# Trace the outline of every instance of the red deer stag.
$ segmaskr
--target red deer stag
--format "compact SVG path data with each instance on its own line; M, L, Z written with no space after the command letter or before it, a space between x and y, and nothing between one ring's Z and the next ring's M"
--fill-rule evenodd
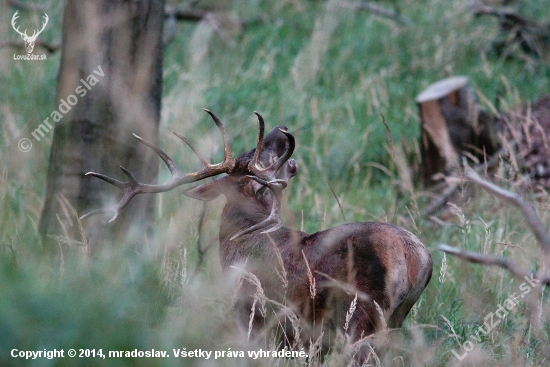
M129 179L126 183L98 173L88 173L122 189L124 194L115 208L95 210L87 215L114 211L113 221L121 209L137 194L165 192L183 184L197 181L223 173L228 174L220 178L186 190L185 195L202 200L211 200L223 194L227 200L221 216L219 238L221 262L225 271L232 265L243 266L259 279L267 298L285 304L310 325L317 325L316 334L324 327L342 330L343 324L348 324L348 332L354 339L371 334L385 323L390 327L400 327L408 313L429 282L432 272L432 261L430 253L417 237L403 228L383 223L369 222L345 224L312 234L283 227L280 212L282 193L289 181L297 172L297 164L291 156L295 147L295 140L286 127L278 126L264 137L264 120L258 112L259 131L256 149L243 153L233 160L229 139L222 123L212 112L205 110L213 119L223 136L225 157L222 163L212 165L199 155L196 148L185 138L178 135L197 154L205 168L195 173L183 173L161 149L137 136L137 139L155 151L166 164L172 175L169 181L156 185L141 183L128 171L120 167ZM252 294L241 298L242 312L249 314L253 303ZM346 316L353 299L358 296L352 317L346 321ZM281 281L281 273L286 273L286 281ZM243 289L243 291L255 293L256 289ZM377 307L384 314L384 323ZM257 317L251 325L260 323ZM286 337L293 338L290 331ZM241 314L247 320L249 316Z

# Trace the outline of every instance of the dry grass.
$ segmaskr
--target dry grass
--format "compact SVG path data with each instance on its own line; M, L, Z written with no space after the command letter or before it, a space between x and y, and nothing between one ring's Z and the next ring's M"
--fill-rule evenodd
M271 19L245 29L231 47L207 23L179 25L176 37L165 53L165 86L159 144L185 169L194 170L198 164L193 154L168 132L173 130L196 141L202 153L215 161L221 157L221 140L200 108L208 107L224 119L237 153L255 145L254 109L263 113L269 125L287 124L299 142L295 155L300 172L287 189L284 217L287 226L312 232L342 223L341 207L348 221L378 220L397 223L416 232L433 253L436 275L400 330L387 330L352 344L344 330L293 346L306 349L310 359L251 358L187 359L123 359L106 361L105 365L160 366L185 365L208 366L352 366L350 359L358 350L371 352L364 366L547 366L543 340L548 339L549 299L545 287L528 293L495 329L479 340L461 362L451 352L465 353L461 346L475 335L487 315L519 289L520 283L502 270L467 264L437 252L437 245L445 243L468 250L508 257L526 269L536 270L540 255L535 239L520 214L485 193L453 208L455 214L436 223L421 216L428 197L418 186L406 162L419 162L418 121L413 97L428 84L449 74L468 74L485 109L494 109L495 95L501 94L501 105L511 110L520 102L533 99L548 90L549 71L546 66L527 67L522 62L499 59L491 53L491 41L499 29L493 21L472 19L465 0L452 2L403 0L396 3L412 24L402 27L374 16L338 7L338 1L281 1L274 5L245 0L232 2L232 10L246 16L267 12ZM113 350L168 350L252 351L277 349L284 329L276 324L258 338L249 338L249 325L236 325L232 316L241 282L252 282L257 289L253 317L288 319L293 335L307 335L308 326L286 306L267 299L261 286L250 273L241 277L221 273L216 244L222 198L209 203L201 221L202 206L176 191L157 196L155 235L144 240L140 251L131 243L104 244L103 249L90 256L85 238L59 237L65 249L57 258L43 253L36 226L42 208L51 135L35 143L30 153L20 153L16 143L51 111L59 56L54 55L45 63L15 63L6 49L0 49L0 78L7 87L0 89L0 209L0 365L25 365L5 354L12 348L35 350L43 348L101 348ZM519 164L512 153L500 159L498 184L514 190ZM44 1L52 24L43 34L49 40L57 40L62 5ZM517 1L530 16L544 16L547 4L542 1ZM547 198L534 204L544 223L550 223ZM63 222L80 225L71 207L64 205ZM8 20L0 25L0 38L14 39ZM199 239L207 250L203 265L197 269ZM379 113L383 112L394 145L392 150ZM281 285L289 280L278 262ZM11 8L1 3L0 14L11 14ZM331 340L328 351L320 345L323 338ZM70 365L68 359L53 361L56 366ZM315 298L315 284L311 283L311 295ZM167 177L167 172L161 171L159 181ZM98 362L81 360L82 366ZM355 289L343 286L354 297Z

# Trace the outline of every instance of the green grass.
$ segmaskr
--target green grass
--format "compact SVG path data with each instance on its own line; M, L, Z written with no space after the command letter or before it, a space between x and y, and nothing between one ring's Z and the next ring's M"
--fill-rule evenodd
M412 193L406 190L392 158L381 113L390 127L393 143L401 147L410 163L421 161L418 155L419 119L414 99L428 84L450 75L468 75L484 109L500 95L506 107L537 98L549 90L550 68L538 61L504 60L493 54L491 43L499 31L495 19L472 17L465 1L442 2L434 0L381 2L385 7L395 2L411 23L402 27L371 14L339 7L337 2L295 0L278 2L234 0L227 11L248 19L266 13L266 20L246 27L230 44L205 24L179 24L176 37L165 50L163 115L161 125L161 144L184 168L191 170L198 164L190 151L169 136L171 129L201 143L206 155L220 160L223 143L201 107L210 109L223 119L237 153L255 146L256 128L253 111L262 112L269 126L286 124L297 138L296 158L300 172L287 189L284 216L286 225L312 232L345 222L328 183L333 187L349 221L379 220L399 224L415 232L429 248L434 258L434 277L401 332L392 333L392 348L383 365L402 365L423 366L544 366L549 362L537 353L540 342L529 320L529 301L522 301L494 331L480 341L462 364L450 353L476 333L485 315L496 310L521 284L503 270L465 263L448 256L444 283L439 280L443 257L436 246L443 243L475 251L509 257L527 269L534 269L539 256L538 245L519 213L482 192L439 225L421 214L429 198L417 182ZM179 190L157 196L155 235L136 253L134 244L107 244L91 257L77 247L54 258L42 252L37 226L43 201L51 135L35 144L28 154L17 150L18 139L26 136L53 110L59 54L50 56L47 62L25 63L11 60L11 50L1 49L0 56L0 115L2 122L0 133L0 296L0 365L98 365L143 366L204 365L200 359L68 359L28 361L8 357L12 348L23 350L84 348L110 350L166 350L172 353L172 348L215 350L253 350L272 347L268 338L256 346L246 343L246 331L236 330L230 321L233 283L221 276L217 250L217 230L222 199L207 204L205 229L197 234L197 218L203 205L184 197ZM514 8L541 22L550 22L544 0L516 1ZM304 361L222 359L212 362L217 365L299 365ZM51 21L46 40L59 40L62 7L45 1ZM536 321L548 335L548 291L543 291L541 319ZM197 270L197 237L209 248L205 264ZM2 39L16 40L7 16L3 17ZM345 365L336 344L327 366ZM536 205L542 218L548 224L548 207L544 202ZM2 14L12 15L12 10L1 4Z

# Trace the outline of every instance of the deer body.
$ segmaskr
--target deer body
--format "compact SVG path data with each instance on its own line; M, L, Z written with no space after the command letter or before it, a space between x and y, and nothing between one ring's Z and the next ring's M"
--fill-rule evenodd
M246 266L246 270L256 275L260 281L268 298L287 304L298 314L316 325L326 324L330 327L342 327L353 299L358 293L358 306L353 316L351 326L357 337L373 333L382 323L382 317L376 308L375 301L384 314L385 321L389 327L399 327L431 278L432 266L431 256L425 246L413 234L402 228L383 223L373 222L350 223L312 234L281 227L267 234L255 231L246 234L247 229L260 224L268 217L273 206L273 198L269 191L247 175L249 162L255 150L237 156L236 169L232 174L184 191L187 196L202 200L210 200L220 195L226 196L226 203L222 211L219 237L221 262L225 271L231 266ZM286 138L279 130L285 127L277 127L265 137L264 155L260 159L263 166L268 166L277 158L284 154ZM275 178L286 182L297 173L296 161L290 159L275 173ZM279 253L288 278L288 285L286 289L277 273L280 269ZM249 294L244 296L248 300L243 307L243 321L247 320L253 297ZM315 280L316 294L312 296L311 281L308 275L308 267ZM236 233L245 233L237 238L233 238ZM249 292L256 292L252 287Z
M356 337L373 333L382 325L381 317L373 301L377 303L384 313L388 327L400 327L408 313L426 286L431 276L431 258L428 252L416 237L404 229L387 224L370 222L346 224L312 234L282 228L270 235L278 247L288 278L288 289L283 288L276 272L278 260L268 240L257 235L230 244L220 239L222 261L225 267L246 263L251 264L248 270L258 276L267 293L266 297L287 303L298 314L315 324L328 323L330 328L342 328L355 293L359 295L358 306L351 323L351 328ZM315 279L316 293L312 298L306 260ZM244 307L248 313L251 307Z
M286 127L277 126L264 139L264 124L262 116L257 114L260 125L257 147L233 159L224 127L216 116L207 110L221 130L225 147L225 159L221 164L211 165L199 156L205 167L200 172L185 174L178 170L170 158L160 148L137 138L157 152L171 171L172 179L164 184L152 185L139 183L126 169L122 168L130 181L124 182L96 173L91 174L121 188L125 194L115 208L95 211L87 215L111 211L116 214L138 193L167 191L183 183L193 182L222 173L227 175L184 191L187 196L207 201L224 194L226 202L222 212L219 236L221 261L224 271L230 271L231 267L243 267L259 280L267 298L288 308L311 326L306 339L315 338L324 327L344 331L355 339L371 334L385 323L390 327L400 327L408 313L429 282L432 271L432 259L427 249L413 234L402 228L388 224L373 222L349 223L311 234L283 227L280 212L282 192L297 171L297 163L290 158L295 146L294 139ZM255 286L243 285L240 300L240 313L243 323L248 324L251 307L259 307L254 300ZM260 312L254 312L255 325L262 325ZM357 297L355 310L349 314L352 302ZM276 324L285 325L283 314ZM195 151L193 146L187 139L181 138ZM288 342L292 333L285 333Z

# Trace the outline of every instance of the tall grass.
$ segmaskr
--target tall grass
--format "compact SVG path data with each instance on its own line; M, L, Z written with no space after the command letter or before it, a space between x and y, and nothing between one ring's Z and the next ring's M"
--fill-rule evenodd
M286 124L298 140L295 156L300 171L287 190L284 217L287 226L313 231L343 223L340 204L348 221L380 220L399 224L415 232L430 249L434 258L434 277L402 328L368 341L370 346L383 343L387 352L369 360L370 366L545 366L549 361L539 352L542 344L536 325L548 336L548 291L537 290L539 297L522 300L496 329L480 340L461 362L451 352L464 353L461 345L475 335L485 316L518 290L520 283L502 270L472 265L447 256L442 281L438 280L444 256L435 249L442 242L470 250L509 257L528 269L534 269L539 253L536 242L519 213L481 192L459 204L436 222L421 215L428 198L419 185L407 178L404 162L419 163L419 123L414 97L430 83L449 75L468 75L483 106L488 110L498 94L508 106L538 97L549 90L550 68L540 63L501 59L492 52L491 41L499 31L495 20L471 17L467 1L405 0L382 3L397 6L411 23L401 27L386 19L341 7L339 1L283 1L233 0L224 10L246 18L266 15L227 42L209 22L179 24L176 37L165 50L163 113L161 125L161 145L185 169L194 170L199 165L192 153L167 133L172 129L198 142L205 155L219 161L223 153L219 136L200 108L207 107L223 118L237 152L253 147L256 133L253 110L261 112L269 125ZM28 154L18 151L17 142L28 135L52 111L59 55L51 55L47 62L24 63L12 61L10 49L1 49L0 129L0 327L0 365L30 365L28 361L9 357L10 350L70 349L143 350L201 349L215 351L273 349L277 342L268 335L248 341L246 325L239 329L231 320L238 278L221 275L217 251L217 231L222 198L205 206L182 196L179 190L157 196L155 235L136 251L131 243L105 244L99 252L89 256L77 243L80 239L61 239L75 244L59 258L42 253L37 224L42 206L51 135L36 143ZM206 361L199 359L66 359L35 361L33 365L183 365L274 366L315 365L320 358L305 360L230 358ZM353 349L342 330L335 338L324 365L347 366ZM527 16L550 23L544 0L517 0L514 6ZM45 1L51 24L43 35L49 40L59 40L62 6ZM2 4L1 39L16 40L8 22L13 10ZM536 203L541 217L548 223L547 202ZM198 241L207 252L199 268ZM389 143L381 114L387 120L393 144ZM267 302L269 312L283 312L281 307ZM316 341L311 342L311 355L319 357ZM503 178L511 167L503 160ZM504 177L498 184L514 189ZM169 176L163 168L160 180Z

